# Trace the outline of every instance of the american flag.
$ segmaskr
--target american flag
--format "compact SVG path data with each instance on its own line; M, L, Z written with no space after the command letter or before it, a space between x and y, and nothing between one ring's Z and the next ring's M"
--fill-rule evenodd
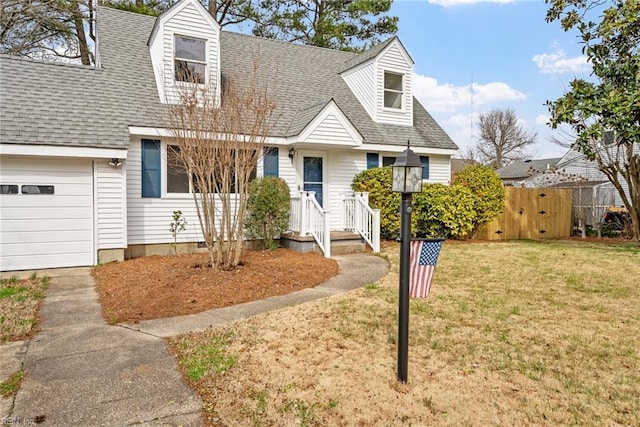
M443 240L412 240L410 254L410 282L409 291L410 297L415 297L426 298L429 294L434 273L435 266L442 246Z

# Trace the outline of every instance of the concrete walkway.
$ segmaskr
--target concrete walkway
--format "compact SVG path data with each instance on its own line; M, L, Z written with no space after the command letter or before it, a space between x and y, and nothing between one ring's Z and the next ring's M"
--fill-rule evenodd
M102 318L89 268L52 270L38 273L51 277L41 312L42 322L39 333L29 342L0 346L1 360L10 360L13 367L21 365L26 375L8 418L3 418L2 423L24 425L36 423L48 426L161 426L201 426L202 401L182 380L175 359L169 355L165 337L227 323L257 314L344 292L378 280L388 272L388 261L371 255L356 254L335 257L342 272L324 284L287 295L191 315L118 326L107 325Z

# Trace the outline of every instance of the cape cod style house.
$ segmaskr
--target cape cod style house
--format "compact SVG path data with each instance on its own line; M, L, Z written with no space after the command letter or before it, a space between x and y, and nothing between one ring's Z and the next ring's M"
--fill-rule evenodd
M263 69L272 70L270 81L279 119L268 140L269 149L257 169L258 176L276 175L288 182L293 200L292 230L327 240L329 230L354 229L355 206L362 206L359 223L370 222L365 235L376 223L361 216L371 214L364 197L354 197L350 187L353 176L364 169L391 164L410 139L412 148L423 159L425 182L449 182L451 158L457 147L412 94L413 61L396 36L360 54L299 45L223 31L197 0L182 0L157 18L100 7L97 12L96 67L44 62L0 54L0 271L91 265L151 253L155 247L173 242L168 229L173 210L181 210L190 225L178 237L180 242L195 245L202 240L189 186L180 185L167 169L167 144L170 139L162 119L163 103L171 102L170 92L182 83L176 66L198 71L204 83L220 88L228 77L241 80L257 55Z

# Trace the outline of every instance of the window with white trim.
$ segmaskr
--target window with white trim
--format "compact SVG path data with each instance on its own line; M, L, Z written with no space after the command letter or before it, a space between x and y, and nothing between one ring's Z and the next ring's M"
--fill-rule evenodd
M159 198L164 196L161 190L161 171L163 171L165 184L164 195L179 194L187 194L191 192L199 192L197 184L185 167L180 154L180 147L176 145L167 144L165 151L166 155L161 155L161 144L159 140L148 140L144 139L141 141L142 155L142 162L141 167L142 171L142 197L147 198ZM235 172L237 165L233 168L232 175L231 191L235 193L237 186ZM249 181L256 178L257 165L254 165L250 173ZM234 149L232 155L235 163L239 161ZM164 162L164 167L160 164Z
M403 87L403 75L401 74L389 72L384 72L384 108L402 109Z
M190 189L190 180L189 175L180 156L180 147L173 145L167 145L167 157L166 180L166 193L189 193Z
M206 40L178 35L174 35L174 77L176 81L201 84L206 84Z

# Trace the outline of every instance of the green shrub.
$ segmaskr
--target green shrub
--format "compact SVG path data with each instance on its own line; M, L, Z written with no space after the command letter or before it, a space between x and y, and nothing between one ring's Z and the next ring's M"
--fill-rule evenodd
M504 210L504 189L500 177L492 168L482 165L468 166L455 175L452 183L466 187L475 195L475 207L476 217L473 222L473 226L472 233L476 233L478 225L491 221L499 215Z
M280 178L274 177L265 177L254 180L250 182L248 190L247 215L245 222L245 229L248 238L261 240L264 248L274 249L276 246L273 239L277 237L287 229L289 224L290 206L290 193L289 188L285 181Z
M400 194L392 192L392 167L382 167L369 169L361 172L354 177L352 184L352 189L356 192L369 192L369 205L374 209L380 209L381 237L388 239L398 237L400 230Z
M414 195L414 216L417 221L417 235L423 237L451 237L458 238L466 236L473 228L476 217L475 204L476 198L468 188L460 185L425 184L422 193Z

